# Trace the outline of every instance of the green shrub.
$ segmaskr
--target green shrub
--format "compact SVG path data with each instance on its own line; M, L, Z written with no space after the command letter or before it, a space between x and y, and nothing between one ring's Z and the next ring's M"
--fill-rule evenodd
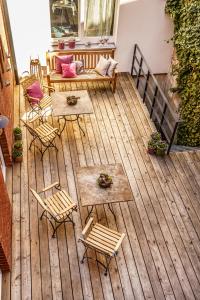
M23 152L15 148L14 147L12 154L12 155L14 159L18 157L22 156Z
M178 129L177 142L179 144L191 146L200 146L200 72L200 0L195 0L191 1L185 0L167 0L166 7L166 12L170 14L173 18L175 27L174 34L174 45L176 50L178 61L178 65L174 67L177 74L177 85L179 89L179 94L181 98L180 114L183 121Z
M21 134L22 132L21 128L19 127L17 127L13 129L14 134Z

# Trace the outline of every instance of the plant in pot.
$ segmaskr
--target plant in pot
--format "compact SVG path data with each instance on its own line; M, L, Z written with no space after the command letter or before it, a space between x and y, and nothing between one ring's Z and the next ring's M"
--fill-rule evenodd
M15 148L13 148L12 157L13 155L13 160L16 162L22 162L23 158L23 154L22 150L19 150Z
M71 49L75 48L76 41L75 38L73 38L73 37L69 39L68 42L68 47Z
M97 180L98 185L103 188L107 188L111 186L113 184L112 177L109 175L105 173L100 173L100 174Z
M156 152L157 146L157 142L151 139L148 143L147 153L148 152L150 154L155 154Z
M23 149L23 145L21 141L18 141L14 143L14 149L16 149L20 151L24 150Z
M155 142L162 140L161 139L161 134L159 132L155 132L151 134L151 139Z
M167 143L164 141L159 141L157 144L156 151L156 155L159 156L164 156L166 152L168 144L167 146Z
M16 127L16 129L15 127L13 131L15 139L16 140L22 140L22 131L20 127Z

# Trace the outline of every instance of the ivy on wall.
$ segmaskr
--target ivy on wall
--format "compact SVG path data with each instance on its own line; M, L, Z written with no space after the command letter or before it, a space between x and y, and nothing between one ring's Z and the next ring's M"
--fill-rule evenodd
M179 126L177 140L179 144L191 146L200 146L200 0L167 0L166 5L166 12L170 14L174 21L174 43L176 50L178 62L178 66L176 66L177 78L177 85L181 99L180 113L183 123Z

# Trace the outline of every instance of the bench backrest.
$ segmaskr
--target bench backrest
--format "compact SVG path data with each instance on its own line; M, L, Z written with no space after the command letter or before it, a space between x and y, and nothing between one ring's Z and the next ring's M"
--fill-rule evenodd
M114 53L115 49L103 49L99 50L67 50L63 52L55 51L57 52L48 52L46 53L46 57L47 65L50 71L55 70L56 62L56 56L73 55L73 60L84 60L84 68L87 69L94 69L96 66L99 60L100 56L102 56L108 59L110 57L114 58Z

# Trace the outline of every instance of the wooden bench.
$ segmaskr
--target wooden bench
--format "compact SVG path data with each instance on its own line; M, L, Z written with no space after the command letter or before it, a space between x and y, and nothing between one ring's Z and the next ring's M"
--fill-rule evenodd
M108 59L110 57L114 58L114 53L115 49L99 49L95 50L70 50L60 51L48 52L46 53L47 71L47 79L49 87L52 83L71 82L78 82L101 81L107 81L111 84L111 88L113 92L115 92L116 86L117 74L117 70L114 71L112 77L106 76L101 76L94 70L99 60L100 56L102 56ZM75 61L84 60L84 72L78 75L74 78L63 78L61 74L57 74L55 71L56 67L56 56L70 55L73 54L73 60Z

